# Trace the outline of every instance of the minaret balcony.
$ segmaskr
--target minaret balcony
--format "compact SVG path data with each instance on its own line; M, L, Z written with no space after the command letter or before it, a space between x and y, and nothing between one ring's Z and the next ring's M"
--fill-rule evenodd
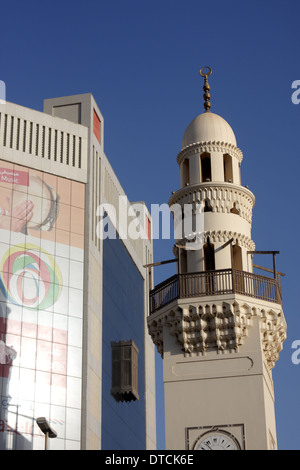
M207 271L192 273L176 274L156 286L150 293L150 315L177 299L185 299L199 297L219 296L229 294L238 294L278 304L282 304L280 286L276 279L248 272L235 269L221 269L219 270Z

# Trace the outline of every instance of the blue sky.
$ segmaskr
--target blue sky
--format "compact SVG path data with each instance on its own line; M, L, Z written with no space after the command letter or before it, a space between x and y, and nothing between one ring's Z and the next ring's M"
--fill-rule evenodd
M299 184L300 106L292 103L292 81L300 80L299 59L299 26L300 4L298 0L261 0L161 1L113 0L70 0L34 1L12 0L1 4L1 25L0 32L1 58L0 79L6 82L8 100L41 111L43 99L86 92L92 92L105 118L105 152L131 201L144 200L148 205L167 202L173 190L179 189L179 171L176 161L185 128L202 111L202 82L198 70L205 65L212 66L213 74L210 78L212 110L227 120L235 132L239 148L243 151L242 180L256 196L253 220L252 236L258 250L280 250L276 265L279 271L286 273L283 283L284 310L288 326L288 336L274 372L278 442L280 449L300 449L298 426L300 419L299 398L300 366L291 362L293 340L300 340L299 283ZM161 365L158 357L158 444L163 449ZM156 261L172 257L170 241L157 240L154 245ZM173 268L163 267L155 270L156 283L169 276ZM268 265L269 261L259 259L258 264Z

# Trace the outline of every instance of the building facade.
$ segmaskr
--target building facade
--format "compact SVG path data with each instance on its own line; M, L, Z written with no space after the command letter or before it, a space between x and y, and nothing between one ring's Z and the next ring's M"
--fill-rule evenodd
M104 152L104 119L92 95L83 94L44 101L44 113L5 102L0 107L0 367L0 449L43 449L44 437L36 424L36 417L46 417L57 433L57 438L49 440L49 449L153 449L156 445L154 348L146 332L146 319L148 312L149 274L143 266L152 261L151 218L145 205L140 203L139 219L147 236L134 239L124 236L125 228L136 218L127 210L131 206Z
M277 448L272 371L286 336L286 329L280 290L280 277L276 268L276 251L264 252L256 250L251 235L252 215L255 199L253 193L241 183L241 166L243 155L237 144L233 130L223 118L210 111L209 68L204 83L205 111L193 120L184 133L181 150L177 157L181 178L181 188L173 193L169 201L170 209L176 206L185 217L180 221L183 225L188 217L192 220L193 232L182 229L174 250L178 265L178 274L155 287L150 296L149 332L163 359L163 370L165 393L166 449L209 450L264 450ZM257 265L253 257L262 253L272 256L274 261L273 271Z

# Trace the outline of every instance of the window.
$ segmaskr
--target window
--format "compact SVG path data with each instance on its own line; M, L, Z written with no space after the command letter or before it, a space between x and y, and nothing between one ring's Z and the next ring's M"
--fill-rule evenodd
M206 242L203 246L204 258L204 268L206 272L207 270L207 274L205 277L205 289L206 295L211 295L215 293L216 289L216 279L214 273L211 271L215 271L215 253L214 246L210 241L209 236L207 239L207 244Z
M240 246L236 243L236 244L232 245L232 267L235 271L236 270L242 271L243 269L242 250ZM235 291L239 293L244 293L245 291L245 278L239 275L235 275L237 276L234 276L234 283Z
M202 182L207 182L211 181L211 161L210 154L205 153L201 155L201 171L202 179L201 177Z
M214 245L210 243L210 241L208 237L207 243L203 245L204 255L204 261L205 271L211 270L215 270L215 258Z
M128 340L130 341L111 342L112 354L112 384L111 393L117 402L126 402L139 400L138 389L138 356L139 350L133 340Z
M226 154L223 155L224 173L224 181L227 182L233 182L233 177L232 162L232 158L230 155Z
M234 244L232 248L233 264L233 268L238 270L242 270L242 251L241 247L237 244Z
M179 274L186 273L187 273L187 252L184 248L183 250L179 249L179 253L178 254L180 263L178 264L178 268Z

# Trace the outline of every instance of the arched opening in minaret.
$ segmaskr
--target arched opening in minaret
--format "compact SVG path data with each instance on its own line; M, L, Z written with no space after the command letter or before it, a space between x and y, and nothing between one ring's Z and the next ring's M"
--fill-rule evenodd
M205 199L204 204L204 212L212 212L213 210L213 209L209 200L207 199Z
M236 206L237 206L236 201L235 203L234 201L233 206L230 211L230 213L234 213L233 214L239 215L240 213Z
M204 267L205 271L214 270L215 270L215 254L214 245L210 243L209 237L206 242L203 246L204 256Z
M211 181L211 161L210 154L206 153L204 153L200 155L201 161L201 181L203 182L207 182Z
M236 244L232 246L233 254L233 268L239 270L243 270L242 261L242 251L241 247L237 244Z
M180 250L180 261L179 270L179 274L182 274L187 273L187 252L184 248L183 250Z
M233 182L233 178L232 161L232 157L228 154L224 154L223 156L224 174L224 181L227 182Z
M190 174L189 159L187 158L182 162L181 167L181 185L182 187L190 183Z

